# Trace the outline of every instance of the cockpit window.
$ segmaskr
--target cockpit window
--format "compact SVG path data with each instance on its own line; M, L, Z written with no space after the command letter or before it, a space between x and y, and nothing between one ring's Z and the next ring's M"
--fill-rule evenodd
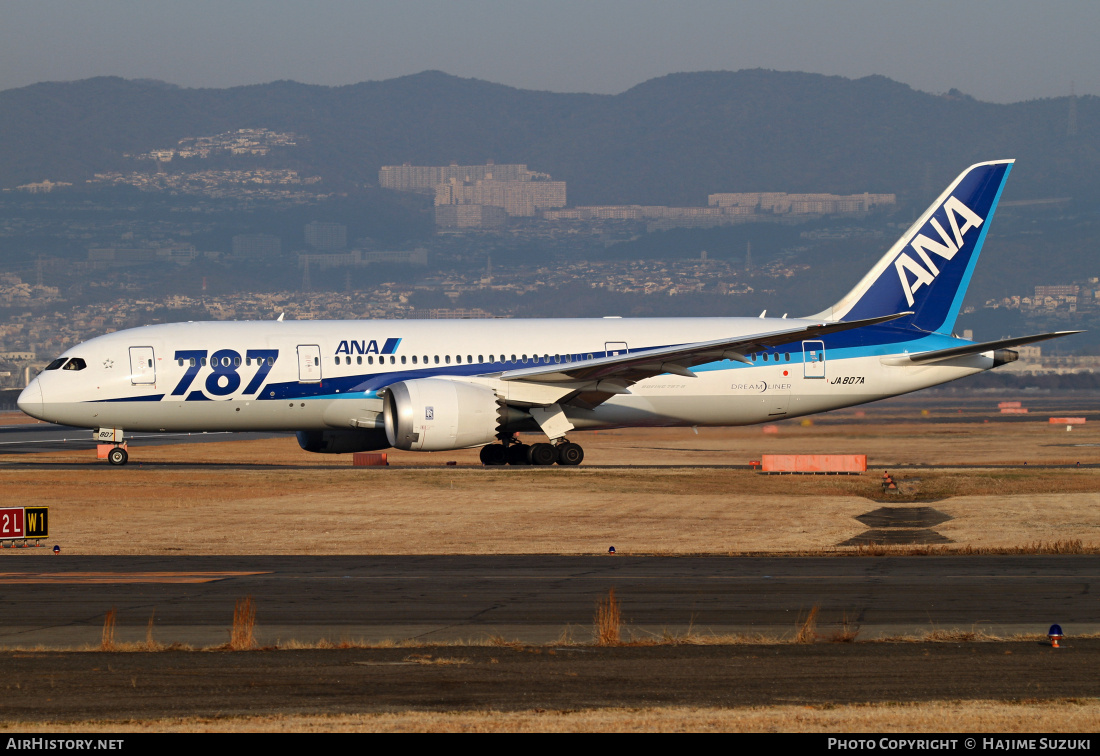
M43 369L47 371L59 369L68 359L63 357L61 358L57 358Z
M87 366L85 361L81 358L73 358L62 368L65 370L73 370L77 371L85 369Z

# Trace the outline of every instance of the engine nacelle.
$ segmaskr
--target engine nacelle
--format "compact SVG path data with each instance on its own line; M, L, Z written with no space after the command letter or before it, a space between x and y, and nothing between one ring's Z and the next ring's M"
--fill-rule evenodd
M343 430L301 431L296 434L299 445L305 451L317 453L336 454L373 451L391 447L383 430Z
M496 437L502 419L503 405L492 388L443 379L412 379L387 386L384 407L385 432L390 445L399 449L421 451L438 451L472 447L492 442Z

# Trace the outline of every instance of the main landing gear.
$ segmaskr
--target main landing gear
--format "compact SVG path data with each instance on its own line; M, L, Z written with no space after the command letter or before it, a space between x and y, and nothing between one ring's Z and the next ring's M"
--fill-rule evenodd
M481 448L480 457L482 463L487 466L514 465L514 466L529 465L544 466L556 464L564 466L575 466L580 464L585 456L580 445L561 439L556 445L549 443L524 444L509 436L502 439L502 444L489 444Z

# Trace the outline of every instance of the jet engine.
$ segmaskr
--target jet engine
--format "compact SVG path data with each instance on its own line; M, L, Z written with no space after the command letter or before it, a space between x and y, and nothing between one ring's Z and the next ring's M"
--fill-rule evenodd
M384 405L385 432L390 445L399 449L421 451L439 451L479 446L495 441L500 425L509 413L492 388L444 379L425 378L400 382L387 386Z
M383 430L343 430L301 431L296 434L299 445L303 450L316 453L337 454L370 451L385 449L391 446Z

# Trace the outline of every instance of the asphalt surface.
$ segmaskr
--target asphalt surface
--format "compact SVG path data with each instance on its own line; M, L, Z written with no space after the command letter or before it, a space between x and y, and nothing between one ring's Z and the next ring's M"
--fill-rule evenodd
M806 705L944 700L1034 700L1094 698L1100 694L1100 640L1080 640L1056 649L1037 642L937 644L838 644L576 648L448 647L401 649L249 652L73 653L0 652L0 721L95 721L195 716L212 717L299 713L331 714L409 710L553 710L605 707Z
M7 550L0 582L0 664L0 722L112 720L292 713L330 714L402 710L553 709L617 706L730 706L942 700L1038 700L1100 697L1100 639L1078 637L1100 629L1100 556L735 558L494 556L332 557L74 557ZM286 647L289 641L406 641L405 648L58 653L42 647L99 647L107 611L116 608L115 643L142 642L150 628L157 644L226 645L236 602L248 596L254 600L257 645ZM1067 634L1059 650L1042 640L1004 642L865 642L883 634L952 629L1043 634L1053 621ZM604 648L591 646L594 609L613 587L621 605L623 639L652 645ZM773 640L702 646L667 642L670 637L712 638L721 633L768 634ZM812 606L819 606L816 644L776 643L778 635L789 640ZM856 642L840 642L845 620L855 635Z
M13 454L29 454L51 451L67 451L96 448L97 444L90 429L44 423L30 423L17 425L0 425L0 455ZM265 439L285 436L290 434L265 432L249 433L222 432L167 433L126 433L125 442L146 446Z
M256 605L256 634L260 644L352 640L436 643L499 638L547 644L567 633L577 642L590 642L596 602L613 588L621 604L625 635L645 640L690 630L698 634L760 633L789 637L812 606L819 606L819 632L836 633L845 621L865 638L953 629L979 630L998 635L1045 632L1052 623L1060 623L1069 636L1100 631L1100 556L844 557L684 557L440 556L132 557L52 556L42 549L35 554L5 549L0 584L0 645L70 647L99 644L106 611L117 608L116 641L144 641L150 616L156 641L206 646L228 642L235 601L251 595Z

